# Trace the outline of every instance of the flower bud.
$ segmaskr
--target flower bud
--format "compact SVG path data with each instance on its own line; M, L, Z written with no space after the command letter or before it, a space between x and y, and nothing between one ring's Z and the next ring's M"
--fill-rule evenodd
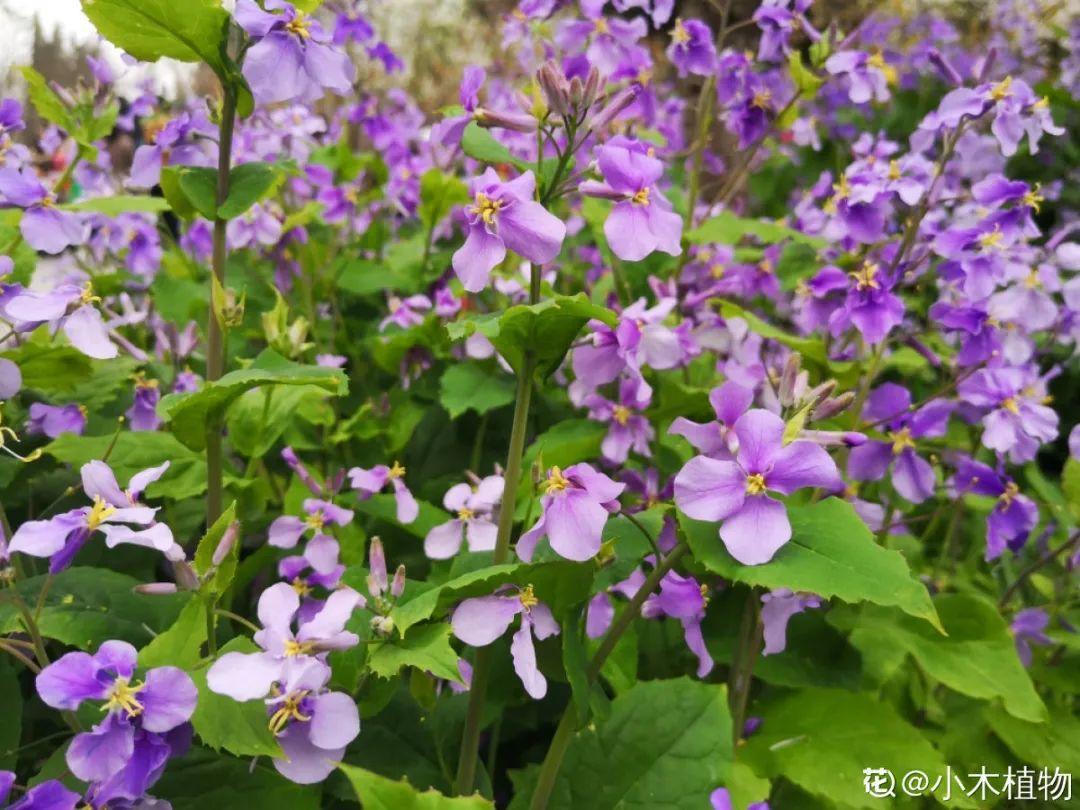
M594 118L590 126L593 131L605 129L614 119L635 102L643 87L636 83L630 85L616 93L607 104Z
M836 380L830 379L820 384L807 393L803 399L804 402L811 402L811 412L821 405L835 391L837 384Z
M795 387L801 365L801 356L797 353L792 353L787 359L780 378L778 389L778 396L780 403L784 407L791 407L795 402Z
M189 563L185 560L173 561L173 572L176 583L180 589L193 591L198 590L201 584L197 575Z
M575 77L570 81L569 88L569 92L570 102L574 109L579 109L583 106L584 87L580 77Z
M586 109L592 106L603 83L599 72L595 67L591 67L583 85L582 98L582 109Z
M392 597L396 599L402 595L405 587L405 578L406 570L404 564L398 566L390 586L390 592Z
M388 616L383 616L379 615L372 618L370 625L372 630L376 635L384 638L389 636L394 631L394 623L392 618Z
M813 410L812 415L812 419L817 420L824 420L835 416L843 412L851 405L854 400L855 396L854 392L849 391L843 393L837 397L826 399Z
M176 584L164 582L156 582L137 585L134 589L135 592L144 595L165 595L177 593L178 589Z
M799 438L812 441L822 446L833 446L856 447L865 443L867 438L864 434L850 431L835 431L805 430L800 433Z
M945 55L940 52L937 48L930 48L927 54L929 60L934 66L945 80L948 83L958 87L963 86L964 82L958 72L949 61Z
M537 70L537 80L544 95L549 108L559 115L564 117L570 113L570 103L566 79L558 65L552 60L548 60Z
M535 131L537 127L537 121L533 116L522 113L502 112L490 110L479 106L474 113L474 119L479 126L485 128L501 128L526 133Z
M372 595L376 597L380 596L388 589L388 581L384 549L380 538L374 537L371 541L369 551L369 562L370 572L368 576L368 586Z
M229 554L233 547L239 535L240 525L238 521L233 521L226 529L221 539L214 550L211 560L212 565L216 567L221 565Z

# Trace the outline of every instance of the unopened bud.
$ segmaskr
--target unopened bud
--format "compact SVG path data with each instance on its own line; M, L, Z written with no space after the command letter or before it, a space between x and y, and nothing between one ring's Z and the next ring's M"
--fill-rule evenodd
M634 83L619 91L595 117L591 123L591 129L595 131L605 129L620 114L635 102L642 89L640 84Z
M197 575L188 561L183 560L173 562L173 574L177 584L180 589L193 591L199 589L201 583Z
M791 407L795 402L795 388L801 365L801 356L797 353L792 353L787 359L782 372L778 388L778 396L780 403L783 407Z
M499 128L526 133L535 131L537 127L537 121L533 116L522 113L503 112L495 111L480 107L475 110L474 119L481 128Z
M930 48L927 54L929 60L948 83L957 86L961 86L965 83L958 72L949 61L945 55L940 52L937 48Z
M404 564L398 566L390 586L390 593L393 598L398 599L402 594L405 587L405 578L406 570Z
M371 541L369 551L369 564L370 572L368 576L368 586L372 595L378 597L388 589L388 582L385 555L382 543L379 537L374 537Z
M537 80L547 102L549 108L559 115L564 117L570 113L570 104L569 93L566 79L558 65L552 59L541 65L537 72Z
M831 418L843 412L851 405L855 398L854 392L848 391L836 397L830 398L824 401L813 410L812 415L812 420L822 420Z
M589 72L584 82L582 94L582 108L585 109L592 106L603 82L599 72L595 67L591 67Z
M822 446L834 446L857 447L865 443L867 439L864 434L850 431L837 431L803 430L799 435L800 439L812 441Z
M579 77L574 77L569 84L569 95L571 105L576 109L580 109L583 104L584 94L584 87L583 83Z
M137 585L134 589L135 592L144 595L167 595L177 593L178 589L176 584L164 582L156 582Z
M216 567L221 565L229 554L233 547L239 535L240 525L238 521L233 521L226 529L221 539L215 549L211 559L212 565Z
M804 398L804 402L811 402L811 412L821 405L835 391L837 384L836 380L830 379L820 384L808 392Z

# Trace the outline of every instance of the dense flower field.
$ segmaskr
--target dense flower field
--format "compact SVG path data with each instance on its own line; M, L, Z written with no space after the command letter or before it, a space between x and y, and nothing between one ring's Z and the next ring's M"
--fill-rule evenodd
M501 23L497 60L463 70L459 106L423 110L402 90L374 93L355 77L404 67L352 0L82 0L86 15L130 60L202 63L218 79L215 93L170 106L153 93L118 99L114 66L92 58L84 83L64 88L25 68L26 100L0 100L0 802L13 808L428 808L787 808L1068 805L1080 761L1080 600L1080 440L1075 346L1080 333L1079 20L1034 0L987 1L978 16L908 11L902 3L843 26L809 0L767 0L743 18L724 0L524 0Z

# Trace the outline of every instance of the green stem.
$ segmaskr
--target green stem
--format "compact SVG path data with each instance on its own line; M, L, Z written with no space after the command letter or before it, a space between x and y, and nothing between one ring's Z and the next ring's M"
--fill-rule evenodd
M215 281L224 289L227 253L226 232L227 221L219 216L214 219L211 291L211 305L208 319L206 373L207 382L214 382L223 375L225 362L225 337L216 311L213 287ZM223 495L223 472L222 438L220 426L212 424L208 426L206 451L207 479L206 524L211 527L222 513ZM231 165L231 154L236 112L236 98L233 89L225 87L219 130L219 156L217 173L216 204L220 207L228 197Z
M1051 562L1062 554L1077 546L1080 541L1080 531L1073 534L1066 542L1056 548L1049 551L1029 566L1020 572L1015 581L1005 591L999 601L999 608L1004 608L1026 580L1038 570Z
M517 380L514 413L504 479L504 494L500 510L496 544L492 562L497 565L505 562L509 555L517 492L521 481L522 465L532 388L532 379L535 368L535 356L531 350L527 350ZM475 783L479 741L492 659L492 647L483 647L477 651L467 713L462 738L461 751L455 783L455 791L459 796L471 793ZM534 264L530 271L530 304L538 303L540 295L540 268Z
M206 612L207 651L210 658L216 657L217 651L216 626L216 615L218 611L216 607L216 598L210 598L206 603Z
M750 588L742 615L738 647L736 648L729 677L729 706L732 718L733 743L737 745L740 739L745 721L750 689L752 682L752 672L761 648L762 625L760 611L761 600L758 593L754 588Z
M652 571L642 586L615 620L590 662L586 672L587 681L591 684L599 675L605 662L625 632L638 616L645 601L655 590L662 579L688 550L688 546L683 542L676 546ZM574 705L571 701L565 709L540 769L537 782L530 805L530 810L545 810L550 799L563 759L573 737L578 719Z

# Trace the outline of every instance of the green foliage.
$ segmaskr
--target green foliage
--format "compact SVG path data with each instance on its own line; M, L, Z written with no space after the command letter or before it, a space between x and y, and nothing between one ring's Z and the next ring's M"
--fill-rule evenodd
M509 404L514 401L515 386L512 380L499 369L488 367L474 362L450 366L442 376L440 386L440 401L452 418L456 418L469 410L482 414Z
M421 178L419 216L424 227L430 232L455 206L465 203L468 199L467 188L463 181L436 168L431 168Z
M359 767L343 764L339 767L348 779L365 810L491 810L495 805L478 795L450 798L432 790L420 792L404 781L395 781Z
M851 603L867 601L886 606L893 606L940 629L941 624L925 586L914 578L901 554L878 546L869 530L849 504L839 499L831 498L806 506L788 506L793 535L791 540L779 550L769 563L756 566L742 566L729 555L719 538L717 525L693 520L680 515L680 523L696 559L711 570L733 580L772 589L783 588L838 598Z
M711 243L738 244L745 236L753 236L765 243L771 244L788 239L805 244L816 249L826 246L825 240L805 234L792 228L771 221L743 218L727 210L710 218L693 230L685 234L685 238L692 244L706 244Z
M404 667L413 667L442 679L461 682L457 664L458 656L450 645L450 626L442 623L415 626L403 639L391 639L373 644L369 651L367 663L373 673L384 678L393 678Z

